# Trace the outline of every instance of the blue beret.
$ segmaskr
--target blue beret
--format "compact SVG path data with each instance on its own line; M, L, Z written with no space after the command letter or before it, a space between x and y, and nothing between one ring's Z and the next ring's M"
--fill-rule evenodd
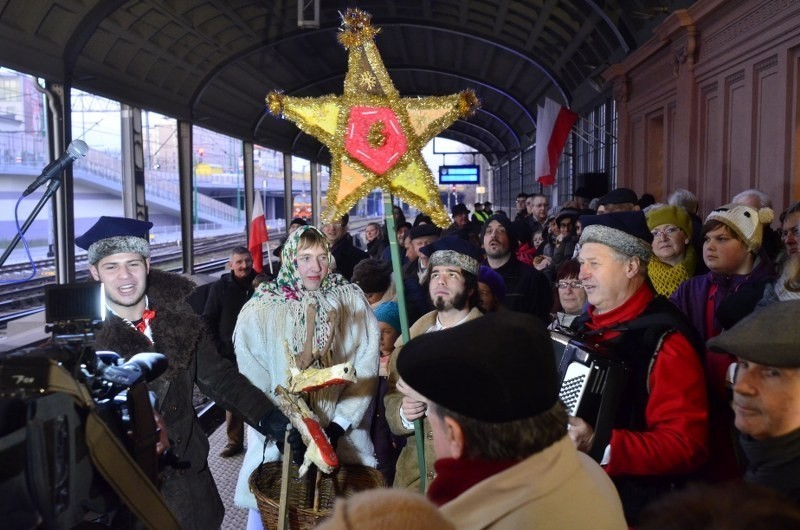
M491 313L457 326L432 333L423 334L413 339L400 350L397 359L398 374L409 386L425 397L449 410L480 421L495 423L502 423L531 417L549 410L558 402L559 386L552 343L542 321L530 315L512 311Z
M495 271L490 267L486 265L481 265L479 270L478 281L487 285L494 296L500 303L504 302L506 295L506 289L505 282L501 275Z
M420 252L429 257L435 252L440 251L453 251L480 261L481 257L481 251L474 245L461 237L454 235L450 235L433 242L421 248ZM477 273L477 267L475 272Z
M104 257L116 253L128 252L141 254L145 257L149 257L150 251L147 233L153 227L153 223L129 218L102 216L87 232L75 239L75 244L80 248L87 250L90 264L94 264Z

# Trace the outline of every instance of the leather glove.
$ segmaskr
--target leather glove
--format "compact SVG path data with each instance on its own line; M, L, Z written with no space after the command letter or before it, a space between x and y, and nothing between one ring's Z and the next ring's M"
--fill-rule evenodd
M276 446L282 454L284 450L284 440L287 426L290 422L280 409L276 407L268 413L263 416L259 422L258 429L261 433L274 439ZM296 464L300 464L303 460L306 447L299 432L295 429L291 429L288 437L292 456L292 461Z
M338 424L332 421L324 430L324 431L330 442L331 446L335 449L337 448L338 441L341 436L345 434L345 430Z

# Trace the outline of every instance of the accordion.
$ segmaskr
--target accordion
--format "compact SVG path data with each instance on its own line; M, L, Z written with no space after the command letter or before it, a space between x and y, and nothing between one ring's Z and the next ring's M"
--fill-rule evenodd
M560 382L560 398L570 416L579 417L593 426L595 434L593 445L589 453L591 457L600 462L610 438L613 425L628 376L628 368L623 362L604 349L582 342L580 338L554 329L551 335Z

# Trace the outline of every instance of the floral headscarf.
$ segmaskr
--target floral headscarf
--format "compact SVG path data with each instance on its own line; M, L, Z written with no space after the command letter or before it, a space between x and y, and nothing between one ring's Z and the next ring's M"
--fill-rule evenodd
M324 235L315 226L302 226L289 235L282 248L282 265L275 281L262 283L255 292L254 297L267 296L273 296L282 297L286 299L299 300L311 292L304 287L299 273L297 259L298 248L301 236L306 232L311 231L317 232L324 240ZM338 273L329 272L322 281L318 291L324 292L348 282ZM334 262L329 247L326 241L324 248L328 255L329 264Z

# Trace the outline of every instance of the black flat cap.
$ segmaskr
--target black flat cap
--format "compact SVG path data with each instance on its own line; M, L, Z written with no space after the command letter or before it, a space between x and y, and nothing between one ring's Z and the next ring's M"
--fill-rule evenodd
M530 315L509 311L491 313L453 328L421 335L411 340L398 354L397 365L399 375L409 386L430 400L452 411L474 419L491 423L503 423L533 416L549 410L559 399L559 386L551 340L543 322Z
M712 351L723 351L762 365L777 367L800 367L800 300L775 302L747 316L730 329L709 340L707 344Z
M414 226L410 229L409 236L411 240L422 237L429 236L440 236L440 229L433 224L425 224L421 224Z

